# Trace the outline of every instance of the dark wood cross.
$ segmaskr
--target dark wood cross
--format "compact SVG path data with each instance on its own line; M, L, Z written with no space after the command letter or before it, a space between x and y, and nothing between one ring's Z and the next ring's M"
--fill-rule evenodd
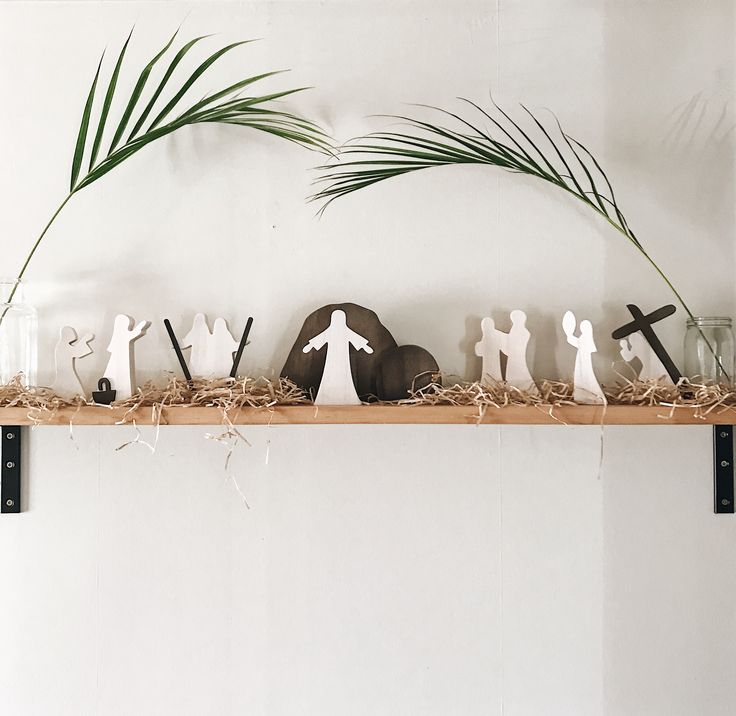
M676 307L671 304L662 307L646 315L635 304L628 304L627 307L633 317L632 321L615 330L612 334L612 338L617 340L622 339L637 331L641 332L663 365L675 385L681 379L681 374L657 336L652 327L653 324L675 313Z

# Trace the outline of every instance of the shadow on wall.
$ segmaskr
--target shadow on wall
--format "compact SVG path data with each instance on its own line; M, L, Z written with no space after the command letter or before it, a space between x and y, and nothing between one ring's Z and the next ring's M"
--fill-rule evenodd
M670 215L686 224L696 223L702 234L696 238L715 240L733 228L734 159L736 147L736 114L734 110L734 61L736 57L733 34L736 11L732 0L718 0L705 7L699 3L628 3L624 13L618 0L607 0L605 37L608 138L608 155L625 164L627 177L636 176L636 186Z

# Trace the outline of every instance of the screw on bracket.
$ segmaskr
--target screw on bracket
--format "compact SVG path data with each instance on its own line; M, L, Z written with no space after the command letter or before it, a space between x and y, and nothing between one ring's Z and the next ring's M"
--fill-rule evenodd
M724 514L734 514L734 486L734 466L735 462L734 447L734 425L719 425L714 427L713 435L714 439L714 512Z
M20 427L16 425L1 425L0 430L0 443L1 451L0 464L1 468L0 485L0 513L17 513L21 511L22 502L21 483L22 458L21 454L22 432Z

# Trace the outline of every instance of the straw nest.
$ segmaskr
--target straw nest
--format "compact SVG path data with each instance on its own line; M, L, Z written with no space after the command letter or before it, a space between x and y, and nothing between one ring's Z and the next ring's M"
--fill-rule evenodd
M212 407L219 408L225 413L243 408L272 408L278 406L308 405L312 403L311 397L289 379L246 378L209 380L196 378L190 383L172 376L164 386L157 386L151 382L144 384L131 398L113 403L113 407L126 408L129 413L141 407L163 408L169 406ZM393 404L408 406L437 406L444 405L485 407L574 405L572 384L568 382L545 380L538 383L539 393L520 390L505 383L456 382L437 376L436 381ZM622 381L603 389L609 405L690 407L702 413L722 408L736 408L736 391L729 386L693 382L684 379L676 386L654 381ZM0 386L0 407L18 407L26 409L40 418L62 408L81 407L90 403L81 397L66 401L47 387L25 387L18 377L9 383Z

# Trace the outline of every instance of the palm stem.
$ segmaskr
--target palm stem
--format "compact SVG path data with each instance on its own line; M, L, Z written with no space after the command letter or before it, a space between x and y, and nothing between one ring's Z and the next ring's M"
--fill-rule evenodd
M21 281L33 257L49 229L53 223L75 192L71 191L65 198L55 211L43 229L25 260L17 276L16 281L5 303L11 304L14 298ZM1 325L9 308L8 305L0 316L0 325Z
M599 209L588 202L576 192L562 186L572 195L585 203L608 222L611 226L619 232L632 243L634 247L646 260L655 270L671 291L680 305L691 320L695 323L695 317L692 311L687 304L682 296L664 272L654 260L638 242L632 236L629 230L623 225L618 223ZM714 357L726 380L731 381L729 373L725 369L720 358L702 329L696 325L696 326L709 350Z

